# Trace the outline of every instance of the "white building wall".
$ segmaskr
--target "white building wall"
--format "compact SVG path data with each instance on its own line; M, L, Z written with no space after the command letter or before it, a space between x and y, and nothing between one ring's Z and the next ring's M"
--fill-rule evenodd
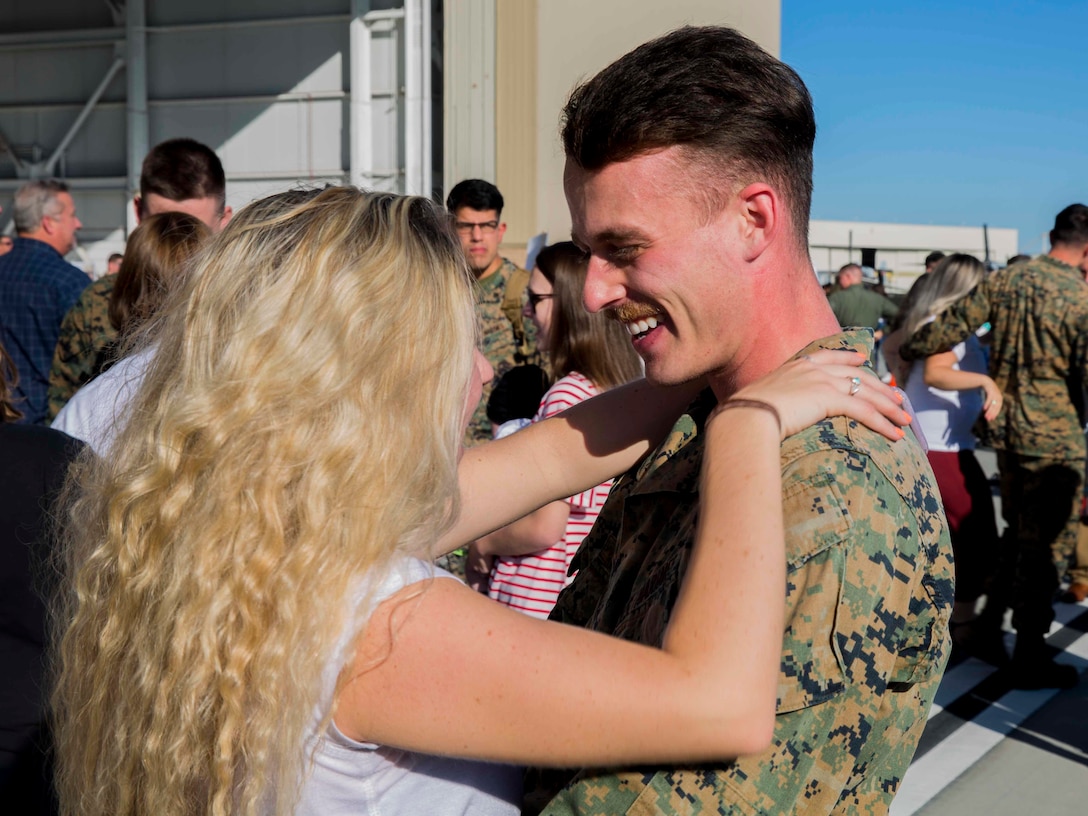
M822 277L834 272L847 263L862 263L862 248L876 249L876 268L885 271L886 285L890 291L906 291L915 278L924 271L924 259L932 251L970 254L985 261L985 239L983 227L944 226L844 221L812 220L810 224L809 238L810 252L814 268ZM990 259L1000 267L1018 251L1018 229L988 227Z

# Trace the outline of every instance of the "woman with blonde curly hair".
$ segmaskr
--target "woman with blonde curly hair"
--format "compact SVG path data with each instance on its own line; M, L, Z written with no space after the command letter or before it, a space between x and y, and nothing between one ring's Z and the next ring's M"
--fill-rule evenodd
M792 364L740 393L763 404L727 405L708 423L708 447L716 452L728 437L746 473L710 468L703 486L723 497L705 516L710 530L729 512L751 520L742 547L701 534L693 556L717 579L686 586L663 651L520 615L488 600L428 564L435 554L627 468L663 434L693 389L620 388L464 457L458 477L459 443L488 371L476 351L471 278L445 215L426 199L331 188L273 196L246 207L209 245L188 284L167 305L147 375L108 461L83 460L70 527L68 584L59 604L59 673L54 697L61 805L67 815L163 814L517 813L521 778L511 763L628 762L718 756L761 749L771 737L780 644L784 561L779 497L779 439L830 412L846 412L898 439L898 407L876 381L854 399L845 390L862 356L828 351ZM701 634L706 620L733 634L709 650ZM634 703L651 697L666 704L632 719ZM526 642L534 643L531 665L510 658ZM529 490L515 475L534 467ZM569 716L554 718L558 698Z

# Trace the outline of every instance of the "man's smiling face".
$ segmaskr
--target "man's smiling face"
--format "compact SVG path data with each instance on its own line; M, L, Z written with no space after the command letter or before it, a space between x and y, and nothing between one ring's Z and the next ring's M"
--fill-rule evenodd
M584 293L585 306L591 313L603 310L626 325L634 347L646 363L647 378L658 384L674 384L729 370L741 348L743 328L751 317L751 287L733 271L743 267L731 240L738 223L731 200L712 214L690 187L696 172L677 148L667 148L588 172L568 160L563 182L572 219L574 241L591 256Z

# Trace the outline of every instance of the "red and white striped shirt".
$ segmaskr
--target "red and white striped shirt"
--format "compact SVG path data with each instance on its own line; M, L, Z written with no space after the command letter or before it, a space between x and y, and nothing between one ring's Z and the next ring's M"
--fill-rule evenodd
M570 509L563 539L546 549L520 557L496 557L490 577L489 594L491 598L534 617L547 618L561 591L572 579L568 579L567 570L580 544L588 534L607 497L612 484L611 480L567 499ZM599 393L596 385L578 372L572 372L555 383L543 397L534 422L543 420Z

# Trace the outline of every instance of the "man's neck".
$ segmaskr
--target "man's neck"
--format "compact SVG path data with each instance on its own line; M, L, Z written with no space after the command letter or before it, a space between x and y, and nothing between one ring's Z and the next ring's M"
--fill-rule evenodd
M476 279L478 282L482 282L498 271L502 267L504 260L500 254L494 260L487 268L476 273Z
M60 251L49 238L50 237L41 233L25 234L21 233L17 236L22 239L33 240L46 245L58 252L62 257L65 253Z
M1047 256L1073 267L1077 267L1083 261L1084 247L1072 247L1062 244L1058 244L1053 246Z
M747 326L738 327L746 339L727 367L708 376L709 383L719 401L726 399L740 389L778 368L814 341L842 332L810 264L806 261L796 263L790 273L771 272L767 277L767 284L758 296L760 307Z

